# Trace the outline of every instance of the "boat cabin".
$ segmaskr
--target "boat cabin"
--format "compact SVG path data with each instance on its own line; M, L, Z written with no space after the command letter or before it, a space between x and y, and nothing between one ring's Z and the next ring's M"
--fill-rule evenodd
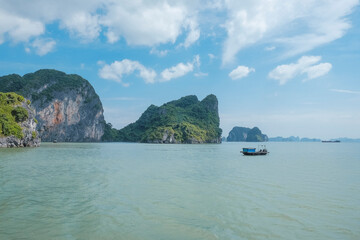
M243 152L248 153L255 153L256 148L243 148Z

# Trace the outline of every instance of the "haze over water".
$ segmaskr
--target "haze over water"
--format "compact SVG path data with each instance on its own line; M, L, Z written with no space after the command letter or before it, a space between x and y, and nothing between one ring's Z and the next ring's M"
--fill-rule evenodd
M40 148L24 149L0 149L0 239L173 239L360 239L360 145L356 143L266 143L270 154L266 156L247 157L240 154L241 147L258 146L250 143L225 143L217 145L166 145L107 143L43 143Z

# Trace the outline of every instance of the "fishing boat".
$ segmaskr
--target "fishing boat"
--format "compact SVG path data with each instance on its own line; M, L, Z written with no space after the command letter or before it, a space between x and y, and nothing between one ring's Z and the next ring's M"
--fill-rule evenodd
M241 150L240 152L244 154L242 155L252 156L261 155L265 155L269 153L267 150L265 145L261 145L261 146L257 152L256 149L257 148L243 148L242 152Z

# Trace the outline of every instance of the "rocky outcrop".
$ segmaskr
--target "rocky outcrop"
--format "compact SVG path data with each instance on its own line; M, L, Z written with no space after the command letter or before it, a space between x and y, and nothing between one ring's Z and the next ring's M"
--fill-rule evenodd
M137 121L120 130L113 129L111 125L106 125L105 141L139 142L152 143L184 143L188 144L215 143L221 143L221 134L222 130L219 127L218 102L215 95L209 95L200 102L195 95L190 95L177 100L166 103L159 107L152 105L145 111Z
M239 142L243 141L248 142L259 142L268 141L268 139L267 135L263 134L262 133L260 129L256 127L252 128L252 129L244 127L234 127L229 133L227 140L229 142Z
M100 141L104 133L105 122L104 120L102 104L94 89L88 81L77 75L69 74L54 70L40 70L34 73L27 74L22 77L16 74L5 76L0 78L0 91L12 91L20 93L24 96L32 101L32 105L35 109L38 122L38 128L41 139L47 142L56 140L62 142L69 142Z
M227 136L227 141L229 142L233 142L246 141L248 132L250 131L250 128L242 127L234 127L229 133L228 138Z
M39 134L36 128L37 126L37 121L35 118L35 111L30 106L30 102L20 96L13 93L1 93L0 97L4 100L3 96L7 98L6 102L11 104L7 104L8 106L4 107L4 105L0 106L3 108L0 115L0 147L36 147L40 146L41 140L39 137ZM21 97L19 101L15 101L13 105L8 99L15 100L9 96ZM18 109L23 110L17 112ZM8 114L3 110L7 110ZM18 117L21 113L22 117Z

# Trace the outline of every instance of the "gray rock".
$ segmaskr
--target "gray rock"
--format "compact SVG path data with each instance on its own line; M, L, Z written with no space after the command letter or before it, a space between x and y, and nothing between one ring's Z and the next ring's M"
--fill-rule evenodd
M226 142L239 142L243 141L250 142L257 142L268 141L268 139L267 135L263 134L262 133L260 129L256 127L252 128L252 129L244 127L238 127L236 126L230 131L228 136L226 140L228 141Z

